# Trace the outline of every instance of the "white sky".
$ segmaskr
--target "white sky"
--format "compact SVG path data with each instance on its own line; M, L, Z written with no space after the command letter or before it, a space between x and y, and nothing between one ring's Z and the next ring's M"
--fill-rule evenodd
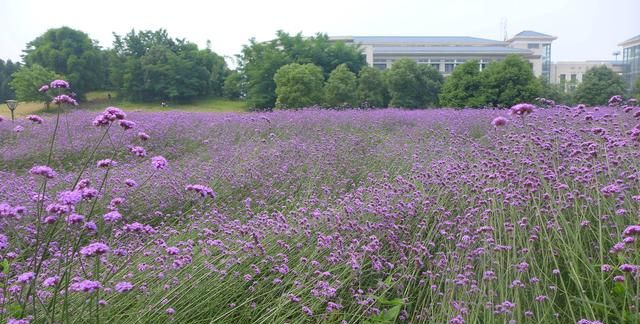
M278 29L293 33L302 32L307 35L323 32L330 35L459 36L470 36L494 39L502 39L501 20L507 19L507 33L511 36L523 30L533 30L559 37L552 45L552 61L599 59L609 60L614 58L612 52L619 49L617 44L640 33L640 0L436 0L368 0L322 0L310 1L296 0L228 1L204 0L153 1L143 0L117 0L103 1L81 0L51 1L33 0L0 0L0 59L19 60L25 45L48 29L65 25L85 32L104 47L112 47L112 32L123 34L131 30L166 28L172 37L186 38L204 48L206 40L211 40L213 50L222 55L234 56L251 37L261 40L271 39Z

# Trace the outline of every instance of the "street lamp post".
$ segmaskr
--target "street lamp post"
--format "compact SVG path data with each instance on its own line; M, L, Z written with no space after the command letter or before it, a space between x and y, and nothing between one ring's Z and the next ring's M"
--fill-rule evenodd
M16 108L18 104L19 103L15 100L7 100L6 102L7 106L11 112L12 123L14 120L14 111Z

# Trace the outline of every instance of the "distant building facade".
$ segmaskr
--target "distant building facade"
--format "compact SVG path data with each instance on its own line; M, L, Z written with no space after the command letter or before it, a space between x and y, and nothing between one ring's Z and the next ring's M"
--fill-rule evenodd
M555 62L551 64L551 69L550 82L554 84L561 84L565 92L571 92L575 90L578 84L582 82L584 73L586 73L591 68L604 65L620 75L623 75L624 71L624 65L623 61L607 61L603 60L601 61L591 60L589 61L577 61Z
M623 58L624 68L623 77L629 89L631 89L638 78L640 78L640 34L619 44L623 49Z
M389 68L396 60L404 58L414 59L418 64L429 64L446 76L452 73L457 66L469 60L477 60L480 64L480 70L484 69L488 63L503 60L506 56L514 54L522 56L529 61L536 76L542 76L549 79L551 74L551 43L556 37L532 31L524 31L505 41L462 36L342 36L330 37L331 40L340 41L359 46L363 50L368 65L381 69Z

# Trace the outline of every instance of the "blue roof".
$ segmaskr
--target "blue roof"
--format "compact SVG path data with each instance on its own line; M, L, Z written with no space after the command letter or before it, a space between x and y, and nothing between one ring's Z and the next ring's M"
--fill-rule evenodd
M528 30L525 30L515 35L514 37L520 36L524 36L541 37L553 37L553 36L537 32Z
M432 53L436 54L443 53L457 53L480 54L531 54L532 52L526 49L522 49L500 46L444 46L422 47L410 47L400 46L398 47L374 47L372 52L380 54L391 54L396 53L407 54L411 53L422 54L428 54Z
M354 36L352 41L360 43L464 43L475 44L498 43L503 43L503 42L495 40L472 37L460 36Z

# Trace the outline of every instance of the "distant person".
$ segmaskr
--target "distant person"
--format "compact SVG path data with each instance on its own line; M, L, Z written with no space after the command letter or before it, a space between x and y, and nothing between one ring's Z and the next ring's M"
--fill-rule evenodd
M166 102L162 101L164 102L161 102L161 107L167 107L167 106Z
M108 96L108 101L111 101L112 98L110 93L108 93L107 98Z

